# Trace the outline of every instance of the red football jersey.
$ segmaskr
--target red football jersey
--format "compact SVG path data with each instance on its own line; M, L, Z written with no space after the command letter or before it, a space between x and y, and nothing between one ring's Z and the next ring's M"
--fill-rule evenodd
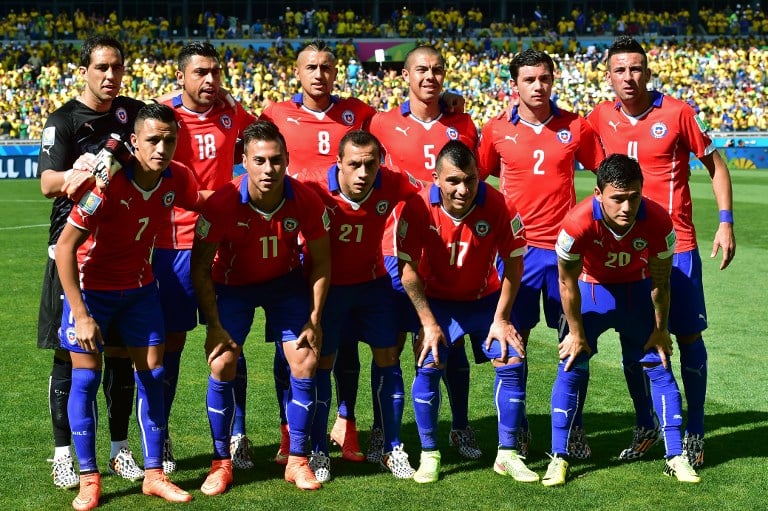
M154 280L151 263L151 252L161 227L166 224L174 207L191 208L196 206L198 199L198 184L191 170L182 164L173 161L163 174L156 187L149 191L142 190L133 182L134 168L128 167L116 174L109 186L102 192L95 187L85 194L70 214L68 221L76 227L90 232L89 238L79 247L77 255L82 289L109 290L132 289L147 285Z
M694 111L688 104L654 90L652 108L637 118L628 116L622 111L620 102L605 101L597 106L587 119L601 138L606 154L625 154L638 160L644 176L643 194L663 206L672 217L678 238L677 252L688 251L696 248L696 235L693 223L691 194L689 186L690 164L690 152L699 157L710 154L715 150L715 146L698 121Z
M406 101L400 108L377 113L371 121L369 130L381 143L385 151L385 162L389 168L406 171L421 181L432 182L432 173L435 169L437 155L448 141L458 140L474 151L477 144L477 130L469 114L461 113L442 113L435 119L429 122L424 122L411 115L410 102Z
M648 265L649 257L668 258L674 254L676 237L671 218L661 206L648 199L643 199L634 224L626 234L618 236L603 223L604 216L599 202L593 197L588 197L571 210L564 221L556 245L556 252L560 258L568 260L577 260L581 258L583 262L582 274L579 278L587 282L604 284L625 283L633 282L649 278Z
M506 205L502 194L485 183L480 182L475 203L471 209L461 220L451 216L442 208L440 191L436 184L426 188L415 198L407 202L398 221L396 237L399 258L404 260L419 261L418 272L423 282L427 296L447 300L468 301L483 297L500 289L500 281L495 264L497 253L503 258L522 256L526 247L524 226L521 217L513 207Z
M313 111L303 106L303 94L297 93L289 100L272 104L265 109L259 118L275 123L285 138L289 154L288 173L293 176L300 175L306 170L326 170L336 162L340 140L350 131L366 128L376 110L356 98L339 98L333 95L330 106L323 112Z
M200 113L190 110L183 106L181 93L164 102L174 110L179 127L178 142L174 158L192 169L202 189L215 190L232 180L236 142L246 127L256 119L253 115L245 111L239 102L218 102L206 112ZM197 214L179 209L174 209L171 222L163 227L157 242L157 247L167 249L190 249L194 238L194 228Z
M519 118L516 106L510 114L506 112L488 122L483 128L478 150L478 167L483 178L491 174L500 177L499 186L501 191L519 210L525 223L527 242L532 246L553 250L561 221L576 202L574 183L575 161L579 162L587 169L595 170L604 158L604 153L597 136L587 122L579 115L559 109L553 104L553 115L544 124L532 125Z
M425 183L432 183L438 153L448 141L458 140L474 151L477 145L478 133L470 115L463 113L441 113L434 121L424 122L411 115L410 102L406 101L400 108L377 113L371 121L370 131L381 143L385 152L385 160L388 167L407 172ZM396 218L400 215L402 204L396 208L394 216L388 222L383 239L383 255L392 256L396 254L394 235L393 231Z
M410 175L381 167L370 192L364 199L358 202L352 201L341 193L337 172L339 168L335 165L324 172L314 171L306 171L297 178L310 185L319 193L329 213L332 263L331 276L331 285L346 285L366 282L386 275L381 247L382 238L386 222L397 204L417 194L421 187L420 183Z
M313 241L326 235L328 217L323 203L316 193L307 186L289 177L285 177L284 200L277 209L269 213L259 211L250 201L248 190L248 177L246 173L225 185L208 198L197 220L196 235L202 240L219 244L212 266L212 277L215 282L231 285L245 285L261 283L284 275L301 265L299 235L305 240Z

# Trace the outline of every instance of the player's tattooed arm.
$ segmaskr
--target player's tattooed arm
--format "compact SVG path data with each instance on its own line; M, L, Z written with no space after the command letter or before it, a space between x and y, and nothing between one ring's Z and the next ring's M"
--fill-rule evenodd
M559 360L567 360L564 370L569 371L578 355L584 352L589 355L592 351L587 342L581 312L581 294L578 284L578 277L582 270L583 264L582 259L568 260L558 257L559 288L565 317L569 329L568 333L559 344Z
M651 295L654 311L654 329L645 346L646 351L655 348L659 354L665 369L668 365L668 356L672 354L673 347L668 328L668 319L670 303L670 278L672 266L672 256L661 259L657 257L650 257L649 262L649 268L652 282Z
M211 266L219 243L206 242L196 236L192 249L190 267L191 279L200 308L206 319L207 327L205 347L209 365L219 356L228 350L237 349L237 345L221 324L216 301L216 295L213 280L211 274Z
M412 303L422 326L419 337L420 343L414 352L418 366L421 367L428 354L431 352L436 366L440 365L438 350L439 344L448 345L447 340L431 310L425 292L422 280L417 271L418 261L405 261L401 259L399 263L399 270L402 284L405 291Z

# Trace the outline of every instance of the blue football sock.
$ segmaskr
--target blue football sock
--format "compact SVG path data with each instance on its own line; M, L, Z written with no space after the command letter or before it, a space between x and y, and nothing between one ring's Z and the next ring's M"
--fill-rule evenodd
M421 442L422 450L437 450L437 431L440 402L440 381L443 370L436 368L417 368L412 388L412 395L415 417Z
M401 369L399 365L378 368L377 372L380 376L380 384L376 386L377 401L379 402L382 416L382 423L384 439L384 453L389 452L393 449L401 444L400 437L400 431L404 407L404 384Z
M135 386L133 365L131 358L121 357L110 357L104 356L103 387L109 422L110 437L112 441L121 441L127 439L130 419L134 403L134 392Z
M370 372L372 405L373 411L373 424L372 429L381 429L382 427L381 410L379 401L377 397L378 389L381 384L381 375L379 374L380 368L376 365L374 360L372 360Z
M96 398L101 380L102 372L90 369L78 368L72 368L72 383L69 400L67 407L70 425L72 429L73 441L81 472L90 472L97 471L96 454L96 432L98 421L98 411Z
M137 391L136 400L137 418L144 449L144 469L151 469L162 468L163 446L166 428L163 385L164 387L164 367L159 367L152 370L138 371L134 373Z
M704 342L700 336L696 341L690 344L683 344L679 343L682 381L684 387L688 411L686 429L689 434L704 435L704 407L707 383L707 353Z
M180 367L182 351L171 352L165 351L163 357L163 366L165 374L164 379L164 402L166 423L169 423L172 406L175 399L180 371Z
M55 447L67 447L71 445L71 433L67 409L72 382L72 363L55 357L49 379L49 408L52 422L54 441Z
M355 409L359 383L360 365L358 345L358 341L345 341L339 349L333 370L336 385L338 408L338 415L350 421L355 421Z
M520 431L530 431L529 423L527 416L527 409L523 409L523 414L520 421ZM523 359L524 369L523 378L524 376L523 384L523 388L527 393L528 370L528 363L527 359Z
M654 429L656 426L656 420L654 416L653 407L649 383L642 366L639 362L633 361L623 360L623 369L627 387L635 409L636 419L636 425L648 429Z
M452 429L466 429L469 424L468 412L469 402L470 374L470 368L464 345L453 346L450 350L443 377L446 387L452 414Z
M213 459L225 459L230 457L230 444L235 402L233 381L219 381L209 376L206 400L207 412L213 443Z
M682 453L682 436L681 432L682 418L682 400L677 383L671 369L664 369L663 365L659 364L652 367L645 367L644 369L650 381L652 399L660 424L666 447L666 454L668 458Z
M279 409L281 424L287 424L286 409L287 402L289 398L290 380L290 369L289 365L278 348L276 348L273 363L273 372L275 385L276 397Z
M578 404L577 411L573 423L573 427L583 428L583 411L588 389L589 379L587 378L582 381L579 390Z
M291 398L286 407L286 414L288 419L290 442L290 454L296 456L306 456L308 452L308 440L316 408L316 387L314 378L296 378L291 375Z
M573 367L568 371L564 371L565 364L561 362L558 366L558 372L553 387L551 398L552 448L552 454L557 454L561 456L567 456L567 443L575 415L579 405L579 389L583 380L589 378L589 368L587 363Z
M494 399L497 411L498 423L498 433L499 447L507 449L515 449L517 445L517 433L520 426L520 422L525 410L526 391L523 386L524 378L524 363L518 363L495 368L496 376L494 388Z
M328 421L331 399L332 399L331 378L331 369L326 369L318 368L315 377L317 393L315 417L314 415L311 432L311 437L312 451L317 452L328 453L327 439L328 435Z
M247 366L245 357L242 350L237 361L236 374L234 382L233 380L235 401L235 412L232 431L232 435L246 434L246 407L247 385Z

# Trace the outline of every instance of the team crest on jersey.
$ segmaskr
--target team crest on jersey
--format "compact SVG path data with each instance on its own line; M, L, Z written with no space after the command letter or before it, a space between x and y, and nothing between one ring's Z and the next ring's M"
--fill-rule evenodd
M558 236L557 241L557 246L561 248L564 252L570 252L571 249L575 241L573 237L568 234L565 230L561 230Z
M202 239L205 239L208 235L211 225L211 223L205 219L202 215L199 215L195 226L195 231L196 235Z
M67 341L70 345L76 345L77 343L76 333L74 327L69 327L71 328L67 328L65 333Z
M175 192L173 191L168 191L163 197L162 199L163 205L167 207L171 207L173 204L175 200Z
M354 112L350 110L346 110L342 113L341 117L342 121L347 125L350 126L354 124L356 118Z
M227 129L227 130L231 129L233 123L231 117L227 114L222 114L220 118L220 122L223 128Z
M127 124L128 122L128 113L124 107L119 107L115 112L115 116L118 122L122 124Z
M668 133L668 129L666 125L662 122L657 122L652 125L651 129L651 133L653 137L659 139L664 137Z
M389 209L389 201L385 200L382 200L377 203L376 208L376 212L380 215L382 215L386 214Z
M459 134L457 129L453 127L448 127L446 130L446 134L450 140L458 140L459 138Z
M283 220L283 227L287 232L291 232L295 231L298 227L299 224L297 220L291 217L288 217Z
M636 251L640 251L644 250L647 246L648 244L647 240L646 240L642 238L637 238L632 241L632 245L633 247Z
M566 129L562 129L557 132L557 138L561 143L566 144L571 142L573 137L573 136L570 130Z
M475 232L478 236L483 237L487 235L490 231L490 226L487 222L483 220L479 220L474 227Z
M98 208L102 201L101 197L90 191L88 191L81 199L78 205L80 210L87 215L93 215Z

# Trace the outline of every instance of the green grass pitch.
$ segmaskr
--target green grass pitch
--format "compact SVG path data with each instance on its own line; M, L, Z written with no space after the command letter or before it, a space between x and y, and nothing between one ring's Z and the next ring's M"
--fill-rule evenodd
M280 439L271 368L273 347L261 341L263 318L259 317L245 348L249 366L248 432L255 445L252 453L257 465L252 471L235 472L235 484L228 493L211 499L198 490L210 464L211 443L204 406L207 372L203 351L203 331L199 328L190 335L183 359L179 390L170 425L180 469L172 479L195 495L192 503L178 509L403 510L461 509L528 510L549 509L574 510L765 509L768 480L768 373L765 369L767 280L761 263L768 259L768 232L765 219L768 203L768 171L733 171L737 246L737 256L729 269L720 273L717 261L708 258L718 217L708 177L699 171L691 177L695 216L702 256L710 326L705 335L709 356L706 462L700 485L686 485L663 476L663 446L656 446L641 462L619 463L616 456L629 442L634 417L621 371L617 337L603 335L599 355L592 360L592 377L584 421L594 455L589 461L572 463L572 477L564 488L546 488L539 484L523 484L497 475L491 470L496 448L496 417L492 399L493 371L488 365L473 366L470 405L471 422L479 433L484 455L478 462L463 461L447 444L450 413L444 393L440 427L443 467L439 483L421 486L411 481L398 481L372 465L341 462L338 450L332 450L334 479L319 492L303 493L283 481L283 469L271 461ZM0 330L2 334L0 354L0 510L69 509L76 492L54 489L46 459L52 455L52 438L47 406L47 381L53 353L35 348L37 309L45 257L50 203L40 195L38 181L0 181ZM530 365L528 410L534 435L528 465L541 474L546 470L550 440L548 409L557 353L554 332L539 326L532 334L529 350ZM104 475L101 509L172 509L167 503L141 495L140 485ZM358 409L361 442L365 445L371 418L367 363L370 356L365 349ZM419 444L409 398L403 424L403 439L413 465L418 465ZM104 403L100 394L99 463L105 475L109 446ZM578 173L577 185L581 198L589 193L595 181L591 173ZM401 360L408 390L413 377L413 356L406 350ZM134 452L141 452L134 423L130 440ZM679 361L674 357L675 372L679 375Z

